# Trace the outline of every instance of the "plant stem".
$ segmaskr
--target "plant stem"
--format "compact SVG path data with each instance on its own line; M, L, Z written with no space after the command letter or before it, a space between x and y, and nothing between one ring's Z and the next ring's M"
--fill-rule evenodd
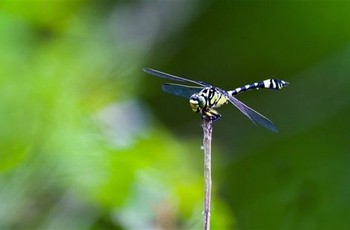
M203 125L202 123L203 131L203 137L204 159L204 172L205 188L204 193L205 191L204 198L204 216L203 220L204 230L209 230L210 228L210 214L211 192L211 188L212 184L211 177L211 149L212 131L212 127L213 121L203 118Z

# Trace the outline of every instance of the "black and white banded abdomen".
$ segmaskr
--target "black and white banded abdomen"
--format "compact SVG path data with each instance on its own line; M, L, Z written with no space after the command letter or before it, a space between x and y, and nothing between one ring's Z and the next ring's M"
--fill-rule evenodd
M278 90L284 87L289 84L289 83L283 80L277 79L269 79L262 81L251 84L246 85L241 87L239 87L231 91L227 91L233 96L238 94L239 93L254 89L258 89L262 88Z

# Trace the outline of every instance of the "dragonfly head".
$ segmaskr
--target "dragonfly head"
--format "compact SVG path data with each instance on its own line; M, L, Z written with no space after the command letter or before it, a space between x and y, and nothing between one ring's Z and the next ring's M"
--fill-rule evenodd
M189 102L191 107L194 112L198 112L202 110L205 107L206 103L206 98L203 96L197 94L193 94L190 98Z

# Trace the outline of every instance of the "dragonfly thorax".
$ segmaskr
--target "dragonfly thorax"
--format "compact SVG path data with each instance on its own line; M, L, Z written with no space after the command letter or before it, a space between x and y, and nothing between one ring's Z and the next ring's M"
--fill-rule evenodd
M228 101L225 95L224 95L214 87L205 87L198 93L193 94L190 98L190 105L193 111L196 112L200 112L204 118L212 120L216 120L222 116L217 112L217 111L212 108L216 108L222 105L227 103Z

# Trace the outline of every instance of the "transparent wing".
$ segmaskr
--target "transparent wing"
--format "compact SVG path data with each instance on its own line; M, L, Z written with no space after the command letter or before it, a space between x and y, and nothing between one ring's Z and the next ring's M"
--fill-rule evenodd
M167 83L162 86L163 91L167 92L168 93L188 99L195 93L199 93L203 88L204 87L188 86L177 84Z
M226 95L228 96L228 100L236 107L254 123L262 126L273 132L278 132L278 128L267 118L262 115L246 105L234 97L227 94Z
M185 82L187 82L195 84L202 86L206 86L210 85L210 84L200 81L192 80L176 76L166 73L156 70L148 68L144 68L143 71L152 75L159 77L176 81Z

